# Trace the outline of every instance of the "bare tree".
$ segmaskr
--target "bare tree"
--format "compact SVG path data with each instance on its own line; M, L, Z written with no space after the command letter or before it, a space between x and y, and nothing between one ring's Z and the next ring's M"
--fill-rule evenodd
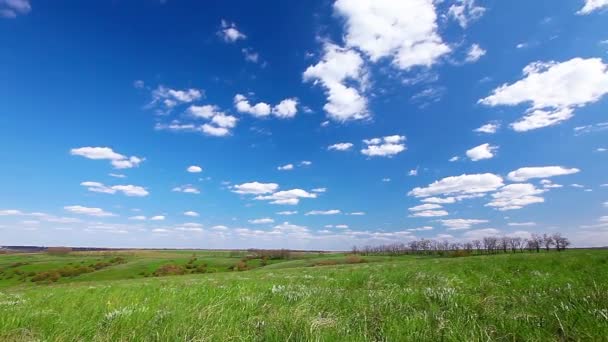
M543 234L543 238L542 236L543 242L542 241L544 248L545 246L546 251L549 251L552 245L556 244L555 243L552 236L547 234Z
M553 234L552 238L555 244L557 251L561 251L566 249L570 244L570 242L568 238L564 237L559 233L554 233L556 234Z

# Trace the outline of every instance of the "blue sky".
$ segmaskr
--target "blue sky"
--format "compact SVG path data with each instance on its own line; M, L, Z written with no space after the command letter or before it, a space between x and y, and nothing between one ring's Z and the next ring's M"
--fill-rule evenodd
M608 54L608 0L533 1L409 0L266 1L262 4L249 1L72 1L0 0L0 141L4 147L0 151L0 244L207 248L276 247L316 249L344 249L356 245L404 242L418 238L466 240L486 235L526 235L536 232L563 232L578 246L608 245Z

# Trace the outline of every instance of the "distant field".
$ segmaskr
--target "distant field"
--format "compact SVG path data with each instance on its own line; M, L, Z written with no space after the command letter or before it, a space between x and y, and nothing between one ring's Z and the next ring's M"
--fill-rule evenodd
M504 254L447 258L416 256L386 257L355 257L338 254L305 253L293 255L288 259L265 260L247 257L247 253L184 251L81 252L58 256L37 253L0 255L0 341L310 341L442 341L485 341L608 340L608 250L570 250L564 252ZM40 272L63 272L57 280L32 281ZM105 267L76 275L78 267L90 271L96 265ZM183 274L174 276L155 273L160 270Z

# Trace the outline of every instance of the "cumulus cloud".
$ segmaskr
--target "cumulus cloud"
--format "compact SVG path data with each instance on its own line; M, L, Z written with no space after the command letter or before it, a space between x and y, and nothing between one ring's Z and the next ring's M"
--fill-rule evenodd
M70 206L66 206L63 208L67 211L75 214L92 216L97 217L106 217L117 216L111 212L107 212L100 208L92 207L86 207L78 205L74 205Z
M417 211L410 215L410 217L440 217L449 215L448 211L442 210L426 210L422 211Z
M373 157L378 156L386 157L390 157L400 153L406 150L405 142L406 136L394 135L392 136L387 136L380 138L366 139L362 141L368 146L360 151L361 153L367 156Z
M138 157L134 156L128 157L119 153L115 152L109 147L82 147L78 148L74 148L70 150L70 154L73 155L85 157L85 158L95 160L110 160L111 165L116 169L123 169L137 167L145 159Z
M162 215L158 215L151 217L150 220L153 221L161 221L165 220L166 217Z
M489 159L494 158L495 152L498 148L497 146L493 146L487 143L477 146L466 151L466 155L473 161L477 161L485 159Z
M411 207L407 210L411 211L421 211L438 209L442 208L442 206L438 204L428 203L424 204L418 205L417 206Z
M488 220L478 219L443 219L438 221L444 226L448 228L448 230L461 230L470 229L472 226L489 222Z
M495 134L500 127L500 124L496 123L489 123L484 125L474 130L474 132L490 134Z
M535 62L530 64L523 69L524 78L512 84L505 84L493 90L491 95L480 100L479 103L490 106L512 106L526 103L530 104L524 117L510 126L516 131L522 132L558 124L571 118L574 114L575 109L597 101L608 92L608 66L599 58L574 58L564 62Z
M316 84L319 83L326 89L327 101L323 108L331 119L340 122L364 119L369 117L367 98L361 94L361 89L366 82L366 73L363 60L356 51L342 48L334 44L326 43L324 47L324 54L321 60L316 65L312 65L307 68L303 74L304 81L312 81ZM354 82L358 87L347 85L347 81Z
M234 98L234 105L238 112L250 114L255 117L266 117L272 114L273 115L279 118L293 118L297 113L297 108L298 102L297 98L288 98L281 101L280 103L273 107L269 103L262 102L252 105L244 94L236 94Z
M175 107L181 104L191 103L202 98L204 93L201 89L191 88L182 90L173 89L160 85L152 91L152 101L149 106L154 106L161 105L166 109L159 114L166 114L172 110Z
M472 44L467 53L467 55L465 61L468 63L473 63L477 61L487 53L487 51L482 48L479 44Z
M521 226L536 226L536 223L534 222L511 222L507 224L509 225L507 226L516 226L514 227Z
M416 66L422 66L429 67L438 62L440 57L450 52L449 46L444 43L438 31L437 16L433 0L413 0L405 1L383 0L337 0L334 4L334 8L337 14L345 18L346 22L346 31L345 40L347 47L357 48L367 54L371 61L375 62L383 58L389 58L394 66L400 69L406 70Z
M99 182L85 181L79 185L86 187L89 191L110 194L114 194L120 192L127 196L134 197L144 197L150 194L144 187L132 185L121 185L107 186Z
M202 168L201 167L196 165L192 165L187 168L187 172L192 173L198 173L202 172Z
M467 28L470 22L477 20L482 17L486 10L484 7L479 6L475 4L475 0L457 0L456 3L451 5L448 10L448 16L453 19L457 21L462 28Z
M557 176L574 174L580 172L580 170L576 168L568 168L560 166L545 166L541 167L525 167L512 171L508 175L508 177L511 181L520 182L526 181L530 179L537 178L545 178Z
M274 223L274 220L270 218L259 218L261 219L256 219L248 220L249 223L254 224L267 224Z
M258 196L254 198L257 200L268 200L271 204L288 205L297 205L302 198L317 198L317 194L308 192L302 189L292 189L290 190L280 191L270 194L272 195Z
M294 169L294 165L292 164L288 164L284 165L277 167L277 170L281 171L285 171L292 170Z
M200 214L194 211L187 211L183 213L183 215L191 217L198 217L199 215Z
M497 192L492 195L493 200L485 206L493 207L501 211L520 209L531 204L544 202L544 197L536 196L543 193L548 190L537 189L534 185L526 183L510 184L503 187Z
M328 150L345 151L350 150L353 146L353 144L351 143L338 143L328 146Z
M225 42L229 43L233 43L239 40L243 40L247 38L247 36L238 30L236 24L232 22L229 22L225 20L221 20L221 26L220 30L218 34Z
M201 131L206 134L212 136L216 136L221 137L226 136L230 134L230 130L224 127L219 127L209 124L203 124L201 127Z
M188 184L189 185L178 186L173 188L172 191L175 192L179 192L193 194L198 194L201 192L197 188L193 186Z
M233 192L239 194L248 194L257 195L271 193L276 191L279 187L279 185L275 183L268 183L252 182L248 182L250 183L245 183L233 186L232 189Z
M503 186L503 179L499 176L489 173L482 174L465 174L458 176L447 177L433 183L426 187L417 187L410 191L407 195L418 197L427 197L441 195L458 195L463 196L481 194L494 191Z
M0 18L15 18L19 15L23 15L29 13L31 10L31 5L29 0L0 0Z
M456 202L456 199L453 197L440 198L438 197L430 197L420 200L425 203L442 204L451 204Z
M585 0L585 3L583 7L579 11L575 12L580 15L585 15L589 14L594 11L604 9L608 7L608 0Z
M331 209L333 210L324 210L326 211L320 210L315 210L307 212L305 215L309 216L310 215L336 215L341 213L341 211L336 209Z
M278 215L294 215L298 213L298 211L281 211L276 213Z

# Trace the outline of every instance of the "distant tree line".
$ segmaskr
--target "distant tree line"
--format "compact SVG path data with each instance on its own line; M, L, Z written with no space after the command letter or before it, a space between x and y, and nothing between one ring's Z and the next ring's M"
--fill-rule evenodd
M559 252L564 251L571 244L568 238L558 233L552 234L533 234L528 238L504 236L489 236L474 240L465 242L452 242L448 240L443 240L423 239L411 241L407 243L398 243L374 246L353 247L352 253L360 255L399 255L412 254L435 255L465 256L475 254L486 254L535 252L555 250Z

